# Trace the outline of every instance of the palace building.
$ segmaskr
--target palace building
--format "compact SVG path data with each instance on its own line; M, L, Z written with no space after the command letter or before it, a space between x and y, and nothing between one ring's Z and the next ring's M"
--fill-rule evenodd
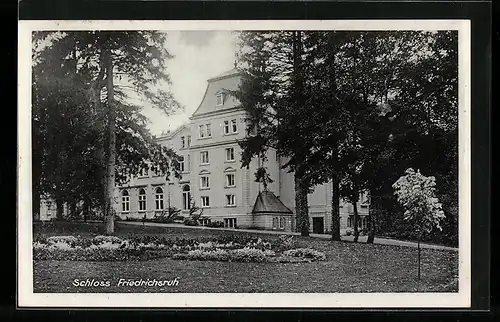
M245 112L229 92L237 90L242 75L238 69L233 69L208 80L206 91L200 105L190 118L190 122L157 139L160 143L175 150L182 158L181 167L182 179L166 178L159 173L145 172L117 189L118 204L117 215L124 219L128 217L133 218L153 217L169 207L181 209L181 215L188 216L191 198L203 211L202 224L212 221L222 221L225 227L231 227L291 231L295 230L295 215L294 175L281 167L282 161L275 151L269 150L265 165L274 182L268 184L267 192L255 179L254 173L258 167L258 159L253 160L248 169L240 166L240 148L237 142L246 136ZM311 231L315 233L329 232L331 228L331 209L332 183L316 186L308 198ZM341 220L341 230L352 228L353 206L343 202L340 206ZM360 217L359 227L364 228L367 224L368 203L363 193L358 206Z
M116 215L125 220L129 218L150 218L159 215L171 206L181 210L180 216L189 216L190 200L203 210L201 224L206 224L210 221L221 221L225 227L291 231L295 231L295 206L294 175L281 167L283 162L274 150L268 151L267 160L265 164L273 182L269 183L266 191L255 180L255 172L258 167L259 159L253 159L248 169L241 166L238 141L244 139L246 134L245 111L238 106L238 101L229 93L237 89L242 76L240 71L235 68L208 80L206 91L200 105L190 118L188 123L167 134L157 138L160 143L175 150L182 157L181 166L182 178L166 177L160 173L152 171L145 171L125 184L117 187L115 194ZM310 227L312 233L326 233L331 231L331 202L333 185L328 183L314 187L314 191L308 195ZM348 203L340 203L341 231L353 228L353 205ZM366 228L367 224L368 205L365 194L361 194L357 210L360 216L359 227ZM40 213L41 220L48 220L55 217L55 203L42 199Z

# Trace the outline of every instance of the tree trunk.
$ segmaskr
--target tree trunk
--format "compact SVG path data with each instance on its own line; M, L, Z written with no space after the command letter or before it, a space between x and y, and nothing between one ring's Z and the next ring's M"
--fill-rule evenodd
M89 214L90 208L90 203L88 199L86 198L84 199L83 210L83 218L84 222L87 222Z
M305 189L301 176L296 174L295 177L295 194L296 214L297 228L300 232L302 236L309 236L309 223L308 206L307 193L307 189Z
M417 245L418 249L418 281L420 281L421 277L421 249L420 245L422 233L419 233L419 237Z
M338 179L335 173L332 177L332 207L331 211L332 219L332 235L331 239L334 241L341 241L340 230L340 216L339 207L340 195Z
M368 230L369 230L367 239L367 243L374 243L374 240L376 232L376 200L374 203L374 198L370 198L369 208L368 223Z
M40 193L38 187L37 189L33 189L33 210L32 208L33 214L33 221L40 221Z
M107 162L106 163L107 167L106 184L106 211L105 215L106 225L106 234L110 235L114 234L114 228L115 202L114 198L115 186L115 173L116 151L116 144L115 121L116 118L114 104L113 66L111 58L111 53L109 49L104 49L105 51L104 56L107 73L107 110L108 120L107 124L108 142Z
M75 200L73 199L72 198L69 204L70 215L72 217L70 218L77 219L77 205Z
M359 233L358 224L359 218L357 206L357 199L352 202L353 206L354 218L354 242L358 242L359 237Z
M60 197L56 198L56 219L58 220L62 220L63 218L64 207L64 203Z

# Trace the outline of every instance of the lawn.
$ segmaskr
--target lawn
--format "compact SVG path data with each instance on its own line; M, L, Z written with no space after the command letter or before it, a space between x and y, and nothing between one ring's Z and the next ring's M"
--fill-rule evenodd
M278 292L316 293L353 292L416 292L417 290L425 292L458 292L458 252L422 249L422 277L419 284L417 280L417 249L409 247L343 242L333 242L329 240L297 236L296 239L300 247L311 247L326 254L327 260L309 263L253 263L175 260L168 258L143 261L116 261L96 262L41 260L34 261L34 292L129 292L133 293L156 292L204 293L209 292ZM160 235L175 238L204 238L220 234L236 234L216 229L204 230L184 228L172 228L132 226L118 223L116 227L116 236L125 238L135 235ZM34 234L46 236L65 235L95 236L102 232L102 224L65 223L51 224L34 225ZM143 279L170 280L177 278L179 282L177 286L136 286L130 287L117 285L120 279L129 279L136 280ZM84 280L109 281L110 287L77 287L72 284L75 279ZM277 236L257 234L264 239L278 238ZM250 235L249 233L236 233Z

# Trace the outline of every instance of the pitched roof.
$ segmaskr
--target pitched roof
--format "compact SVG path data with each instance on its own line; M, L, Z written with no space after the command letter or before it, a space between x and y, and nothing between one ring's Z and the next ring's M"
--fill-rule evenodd
M234 91L238 89L241 79L242 72L236 68L230 70L209 79L204 96L199 106L192 116L195 116L212 112L231 109L237 106L238 104L235 98L228 95L224 100L223 105L219 106L216 103L216 95L222 91Z
M241 74L241 71L239 69L235 68L231 69L218 75L207 80L209 82L217 80L228 77L239 75Z
M256 199L252 212L252 213L256 214L261 213L273 213L292 214L293 212L282 203L272 192L268 191L260 192Z

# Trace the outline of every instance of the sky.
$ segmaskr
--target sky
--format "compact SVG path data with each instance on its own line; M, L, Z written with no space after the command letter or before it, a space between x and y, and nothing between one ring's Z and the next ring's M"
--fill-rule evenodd
M166 70L170 77L172 82L169 88L177 100L185 109L173 115L167 116L164 112L145 105L142 113L150 119L149 128L154 135L158 135L169 130L173 131L179 126L189 121L189 116L198 108L206 89L208 79L233 68L236 49L236 35L228 31L168 31L166 49L175 57L167 61Z

